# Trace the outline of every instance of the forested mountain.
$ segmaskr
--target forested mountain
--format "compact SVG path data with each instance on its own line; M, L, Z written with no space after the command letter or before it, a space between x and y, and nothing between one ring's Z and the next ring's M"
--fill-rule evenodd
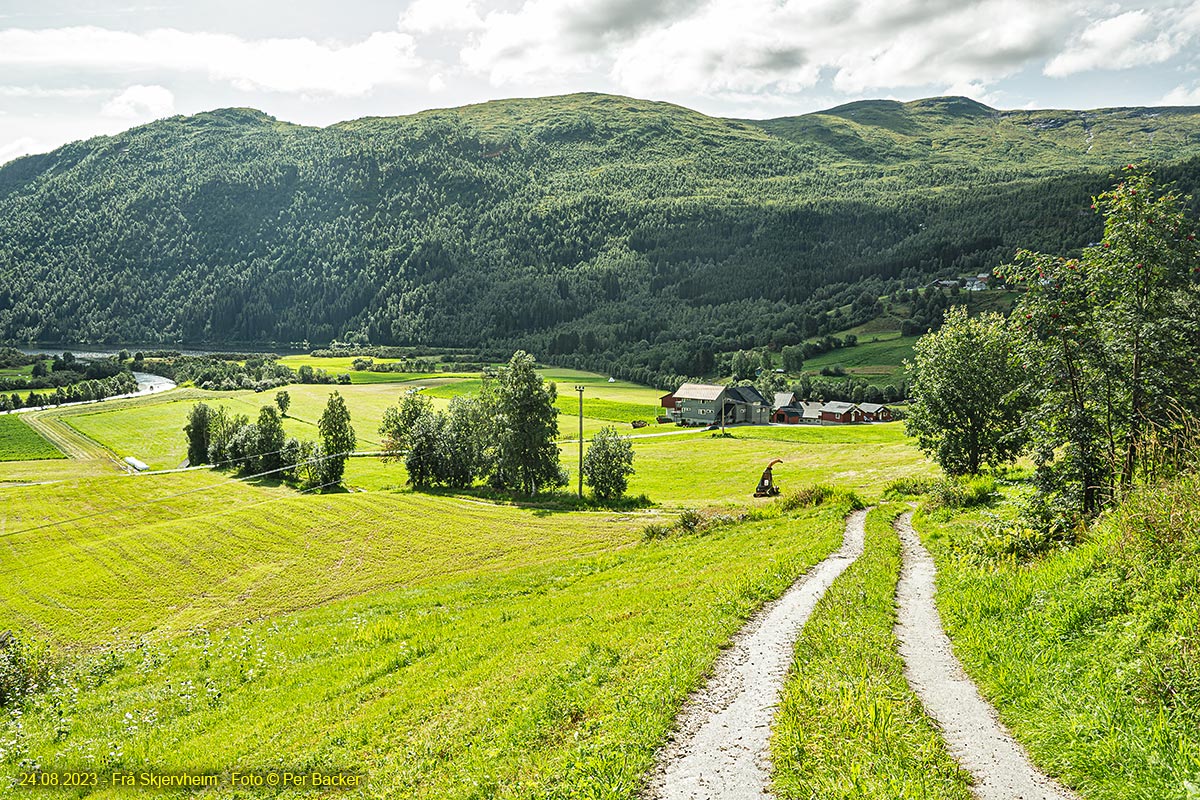
M872 296L941 275L990 270L1020 246L1066 252L1099 238L1100 223L1087 206L1119 164L1153 163L1163 178L1190 192L1200 180L1200 108L1000 112L964 98L858 102L815 114L765 121L716 119L672 105L603 94L502 101L394 118L370 118L319 128L291 125L250 109L228 109L170 119L15 160L0 169L0 340L270 345L341 340L495 348L526 347L544 356L637 372L703 373L716 351L784 344L846 325L870 310Z

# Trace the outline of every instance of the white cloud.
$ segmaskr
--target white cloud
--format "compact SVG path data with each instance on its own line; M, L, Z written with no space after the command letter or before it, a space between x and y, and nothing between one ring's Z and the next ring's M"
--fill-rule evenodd
M1171 27L1159 28L1153 15L1145 9L1139 9L1122 13L1090 24L1069 47L1050 61L1043 72L1049 77L1061 77L1098 69L1124 69L1141 65L1161 63L1174 56L1185 39L1191 37L1187 31L1178 29L1173 34Z
M398 27L401 31L423 34L438 32L471 31L483 28L485 23L474 0L414 0L400 16Z
M1190 86L1182 85L1177 86L1167 93L1160 102L1164 105L1181 106L1200 105L1200 83L1195 83Z
M1048 3L1038 0L706 0L527 0L515 11L494 11L486 15L486 30L470 39L461 53L465 67L499 85L604 71L621 89L637 93L685 92L724 96L791 93L813 86L828 75L839 92L857 93L902 87L955 84L974 85L978 94L991 82L1015 73L1034 61L1054 56L1075 20L1070 3Z
M96 97L109 94L108 90L82 87L52 88L45 88L38 86L18 86L9 85L0 87L0 96L5 98L56 99L75 99Z
M43 146L41 142L32 137L22 137L0 146L0 165L23 155L39 152L43 152L49 148Z
M60 68L116 72L165 70L206 74L214 80L227 81L239 89L353 95L362 95L377 86L411 82L419 62L414 53L414 38L403 32L376 32L356 44L319 43L305 37L249 40L228 34L198 33L165 28L137 34L94 27L75 27L37 30L11 29L0 31L0 66L35 68Z
M159 85L139 85L130 86L103 105L100 112L103 116L126 121L149 121L172 115L175 109L175 98L171 91Z

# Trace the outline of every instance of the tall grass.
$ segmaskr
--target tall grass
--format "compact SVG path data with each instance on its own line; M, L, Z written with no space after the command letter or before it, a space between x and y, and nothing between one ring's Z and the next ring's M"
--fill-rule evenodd
M1142 486L1085 534L1077 546L1052 548L1023 557L980 559L972 542L995 526L995 518L978 508L947 516L919 514L916 522L939 566L938 605L958 656L1007 724L1039 764L1095 800L1193 800L1200 785L1200 577L1200 477L1188 473L1156 486ZM1000 515L1016 516L1007 503L995 510Z
M969 800L968 779L946 752L942 737L907 684L893 629L897 618L893 601L900 565L900 543L891 522L900 507L875 508L867 517L865 553L834 582L803 629L772 737L776 793L782 800L910 798Z

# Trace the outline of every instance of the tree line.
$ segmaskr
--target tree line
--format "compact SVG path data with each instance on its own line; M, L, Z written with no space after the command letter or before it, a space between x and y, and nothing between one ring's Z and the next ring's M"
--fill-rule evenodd
M385 452L384 461L403 461L411 484L418 488L444 486L463 490L483 481L492 490L518 492L528 496L567 485L568 475L559 460L557 386L538 375L533 357L519 350L504 366L485 373L480 395L453 397L445 410L435 410L430 398L415 391L408 392L398 405L386 410L379 430ZM610 428L594 437L583 464L583 477L598 501L609 502L620 498L626 490L628 476L633 473L633 452L630 443Z
M1022 453L1034 460L1038 493L1029 512L1047 529L1069 532L1128 493L1137 480L1190 463L1200 436L1195 420L1200 408L1200 250L1197 240L1198 224L1187 198L1131 164L1113 187L1097 196L1092 207L1104 221L1102 237L1075 258L1024 250L996 272L1024 290L1010 316L986 314L972 320L960 309L948 310L942 330L919 340L910 370L915 401L905 424L921 445L951 474L977 473L984 465L1003 465Z
M274 405L264 405L253 423L247 415L232 414L222 405L214 409L202 401L192 406L184 429L188 445L188 465L195 466L207 464L230 470L243 477L259 477L290 482L305 490L321 490L336 487L342 482L347 460L355 450L356 438L349 411L339 392L335 391L330 395L317 426L319 440L315 442L286 436L283 425L290 403L290 396L286 390L276 393Z

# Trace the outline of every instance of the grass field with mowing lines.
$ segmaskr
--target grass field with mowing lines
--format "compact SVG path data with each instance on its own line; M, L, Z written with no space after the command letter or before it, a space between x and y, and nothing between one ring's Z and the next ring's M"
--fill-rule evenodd
M846 508L824 508L651 543L641 541L646 522L669 520L665 512L565 512L409 491L403 465L356 457L347 464L347 492L316 496L207 471L141 476L112 475L0 490L0 619L7 626L83 653L80 693L39 695L27 705L21 735L31 755L58 768L87 763L134 769L362 766L375 782L357 796L506 797L630 796L636 792L682 701L744 618L837 545ZM727 440L701 433L635 440L637 475L629 488L669 507L752 504L751 491L766 460L781 453L789 462L778 474L788 489L816 479L873 494L899 470L929 470L894 425L848 428L740 428ZM155 398L44 413L61 428L165 468L183 460L186 412L197 399L254 417L274 393L182 391ZM292 386L288 432L311 439L328 394L336 389L346 397L362 448L371 448L382 412L413 384L447 396L478 385L453 377L450 382L340 386ZM586 384L585 405L611 415L656 409L657 392L583 373L558 373L560 385ZM67 703L71 722L65 735L52 704ZM563 437L574 435L575 417L559 417ZM138 647L93 650L145 636ZM587 417L587 435L613 421ZM562 460L573 469L577 450L566 445ZM7 716L0 724L0 740L13 736ZM573 412L576 397L565 391L561 403Z
M65 458L63 453L22 419L22 415L14 414L0 415L0 461L18 461Z
M357 371L352 369L352 362L358 358L353 356L317 357L307 355L289 355L279 359L277 362L294 370L306 364L316 369L322 369L332 377L342 373L349 374L352 384L395 383L432 378L459 377L471 377L467 373L449 372L425 373ZM373 358L374 363L379 364L396 363L404 359L384 358Z
M844 508L827 508L660 542L611 547L612 524L606 524L603 551L590 555L577 527L555 516L535 530L538 517L513 518L503 535L488 533L494 517L470 517L459 502L441 530L375 520L372 534L388 542L378 553L392 552L390 589L246 625L179 636L97 659L79 684L33 698L21 720L23 745L43 765L162 770L359 768L368 774L367 787L347 797L403 796L416 798L597 797L634 795L679 706L747 615L833 549L840 537ZM336 549L308 540L317 557L312 564L304 541L254 527L242 535L244 550L291 548L291 581L312 584L340 576L327 561ZM474 575L426 582L411 578L404 565L433 550L457 560L482 548L506 550ZM139 531L172 553L183 545L152 525ZM144 595L101 618L136 616L143 603L158 599ZM151 575L160 556L134 550ZM256 590L223 618L242 612L261 595ZM187 537L189 558L195 558L197 537ZM424 519L437 519L436 509L423 509ZM70 718L64 731L56 705ZM6 763L0 775L12 775L15 765ZM508 555L514 536L522 547ZM141 592L163 591L138 583Z
M893 630L897 618L893 601L901 563L899 539L891 523L902 507L895 505L872 509L867 519L864 553L826 592L802 631L772 736L775 793L782 800L872 800L876 798L913 798L970 800L969 779L948 754L939 731L905 681L903 662Z
M607 513L542 514L534 510L411 493L346 493L318 496L297 494L287 489L222 482L223 476L203 471L165 476L119 477L101 481L4 490L4 536L0 537L0 570L5 588L0 605L0 619L62 643L96 644L154 630L165 636L199 626L221 626L325 603L336 598L485 571L502 571L522 565L589 554L633 544L641 533L638 524ZM46 507L69 507L71 517L114 508L117 513L25 533L13 532L46 521ZM174 494L201 486L215 487L157 504L137 505L145 500ZM49 522L69 515L52 511Z

